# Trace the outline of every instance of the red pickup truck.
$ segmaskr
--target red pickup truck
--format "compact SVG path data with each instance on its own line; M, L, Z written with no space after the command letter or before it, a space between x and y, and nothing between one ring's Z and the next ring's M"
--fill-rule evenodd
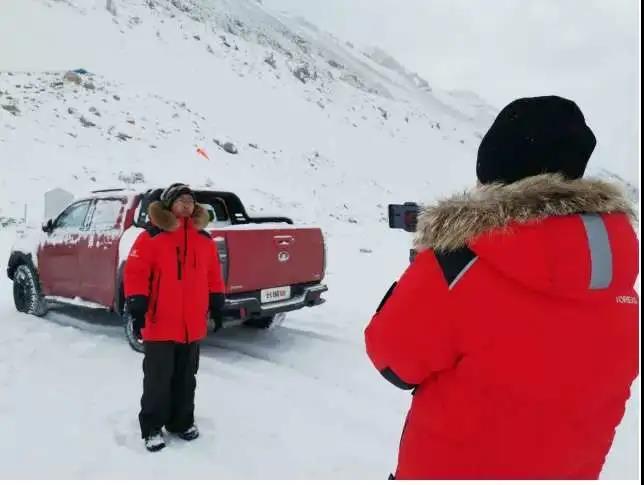
M125 311L122 279L124 263L137 236L149 222L147 208L152 201L158 200L162 189L152 189L143 193L119 189L98 191L72 202L35 232L27 230L21 232L11 252L7 269L8 277L13 280L13 295L17 311L43 316L51 302L104 309L115 312L123 317L128 341L135 350L142 350L142 343L133 336L131 325ZM225 324L240 322L256 328L267 328L282 314L305 307L323 304L321 294L328 289L323 283L326 261L326 248L320 228L295 227L290 219L283 217L250 217L239 198L234 193L205 190L196 190L197 201L210 213L211 221L207 229L217 247L226 288Z

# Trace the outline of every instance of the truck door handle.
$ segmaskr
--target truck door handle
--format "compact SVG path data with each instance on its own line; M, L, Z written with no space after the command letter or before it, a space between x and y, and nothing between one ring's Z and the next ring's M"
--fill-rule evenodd
M274 236L274 242L276 246L280 248L287 247L294 243L296 239L292 236L288 235L276 235L278 236Z

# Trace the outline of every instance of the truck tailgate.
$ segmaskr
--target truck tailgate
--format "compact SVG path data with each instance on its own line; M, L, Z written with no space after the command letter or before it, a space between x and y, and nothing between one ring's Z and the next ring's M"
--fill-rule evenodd
M264 229L260 228L216 231L214 236L225 236L228 255L228 275L226 285L228 293L239 293L311 282L321 281L324 276L324 245L322 231L316 228L289 228L280 229Z

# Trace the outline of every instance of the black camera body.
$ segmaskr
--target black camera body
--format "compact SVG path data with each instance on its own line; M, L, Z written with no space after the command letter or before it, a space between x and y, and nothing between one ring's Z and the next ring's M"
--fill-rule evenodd
M403 204L391 204L388 206L389 218L389 227L395 229L402 229L408 232L412 233L416 231L418 215L421 207L417 204L413 202L407 202ZM414 261L417 253L416 249L410 249L410 255L409 257L410 263Z
M416 232L417 219L420 209L419 205L413 202L407 202L403 204L391 204L388 206L389 218L389 227L395 229L402 229L408 232Z

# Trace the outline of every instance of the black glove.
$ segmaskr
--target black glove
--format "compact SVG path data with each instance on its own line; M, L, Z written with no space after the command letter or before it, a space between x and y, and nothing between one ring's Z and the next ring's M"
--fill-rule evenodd
M128 313L131 315L134 334L138 339L141 339L141 332L145 325L145 317L148 306L148 297L143 295L133 295L135 296L128 297L126 303Z
M222 327L223 323L223 318L222 311L224 307L225 303L225 295L221 293L210 293L209 298L209 309L211 317L215 323L214 331L218 330Z

